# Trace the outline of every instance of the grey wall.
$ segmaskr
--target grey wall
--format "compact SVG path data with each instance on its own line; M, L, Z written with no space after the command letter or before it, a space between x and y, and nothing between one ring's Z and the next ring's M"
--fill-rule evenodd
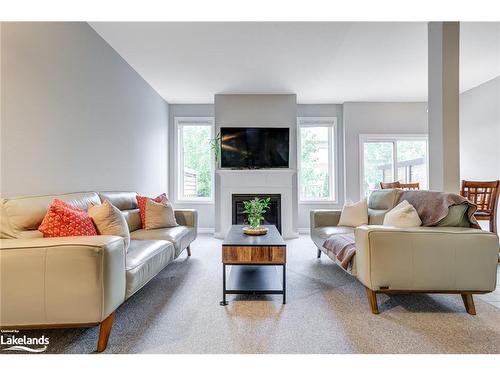
M2 77L1 96L1 192L3 196L87 190L134 190L147 194L154 194L167 190L167 140L168 104L86 23L2 23L1 44L1 73Z
M495 180L500 179L500 76L465 92L460 95L460 178L468 180ZM483 226L487 228L487 222L480 222ZM498 217L498 226L500 229L500 217Z
M249 126L262 127L268 126L277 127L290 127L290 161L289 165L291 169L296 169L297 165L296 160L297 153L296 134L296 128L297 106L295 94L271 94L261 95L258 94L254 95L215 95L215 109L216 133L220 127L226 126L241 127ZM221 230L218 227L220 212L220 204L218 204L220 197L218 176L216 174L215 185L215 229L217 233ZM297 206L293 207L293 225L294 231L297 227ZM294 201L297 201L297 185L295 176L293 189Z
M302 232L306 231L309 227L309 214L312 209L330 208L342 208L344 201L344 160L343 131L342 104L301 104L297 106L297 117L337 117L337 130L335 147L337 151L338 160L337 161L337 204L326 203L305 204L300 203L298 206L298 229Z
M343 105L337 104L297 104L296 117L337 117L337 146L339 154L338 167L338 204L298 204L297 227L301 229L309 228L309 210L320 208L342 208L345 194L350 199L355 200L359 199L359 134L366 133L385 133L418 134L427 132L427 118L426 103L347 103ZM185 117L214 117L214 105L209 104L197 105L170 105L170 139L174 138L174 116ZM183 204L187 208L195 208L199 210L201 228L214 228L215 205L199 204ZM172 147L170 153L170 195L173 194L175 160ZM241 120L235 120L236 112L232 106L229 117L223 118L223 127L227 124L241 124ZM296 167L296 150L290 157ZM292 144L296 146L296 133L294 128ZM349 146L344 149L344 136ZM250 123L247 118L244 122L248 127ZM344 189L348 183L351 191ZM269 124L263 120L259 125ZM245 116L250 115L244 110ZM346 110L347 118L343 115ZM217 120L219 127L221 122Z
M391 103L357 102L355 103L344 103L343 108L343 114L345 141L344 145L345 149L344 155L345 165L345 184L346 198L355 201L360 200L360 180L359 157L359 134L382 134L386 133L401 134L427 134L427 104L422 102L408 103L397 102Z
M176 178L175 173L177 169L176 163L177 159L173 145L176 136L175 131L175 117L214 117L214 104L171 104L169 107L169 168L170 172L169 181L169 196L174 196ZM184 203L176 203L175 208L193 208L198 210L199 226L202 231L213 231L214 225L214 203Z
M343 134L342 111L342 105L338 104L302 104L297 106L297 117L337 117L337 146L340 153L338 163L339 169L338 173L339 181L339 204L334 207L342 207L344 194L343 187ZM213 104L169 104L169 139L173 140L175 136L175 117L214 117L215 107ZM194 208L198 210L199 214L200 228L210 229L214 228L214 217L215 213L213 204L183 203L178 203L175 207L186 208ZM324 208L326 205L318 204L301 204L298 208L298 228L308 228L309 224L309 210L317 208ZM169 159L169 169L171 172L169 178L169 195L173 196L175 180L175 157L172 142L170 142ZM296 138L291 141L296 144Z

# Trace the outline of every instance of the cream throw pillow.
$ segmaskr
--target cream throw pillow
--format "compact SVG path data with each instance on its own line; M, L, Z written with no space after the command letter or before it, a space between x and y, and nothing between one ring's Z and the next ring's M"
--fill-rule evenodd
M408 201L404 200L388 212L386 213L384 218L383 225L389 226L400 227L402 228L407 227L419 227L422 223L415 208L411 205Z
M354 203L352 201L348 201L344 204L339 221L338 226L357 227L363 225L368 224L368 209L367 200L366 198L358 202Z
M145 229L148 230L162 228L173 227L178 225L175 218L174 211L172 206L168 200L164 200L161 202L155 202L154 200L147 198L145 205Z
M99 234L104 235L114 235L123 237L125 241L125 249L128 249L130 242L130 232L125 218L121 211L110 203L107 199L100 205L91 205L88 210L88 214L92 219L96 227Z

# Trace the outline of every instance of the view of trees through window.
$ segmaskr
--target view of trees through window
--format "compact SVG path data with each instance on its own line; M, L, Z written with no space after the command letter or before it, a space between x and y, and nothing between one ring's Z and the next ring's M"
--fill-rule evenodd
M300 128L300 173L299 177L300 181L300 200L323 200L332 199L329 173L331 160L329 146L331 127L323 126L314 127L308 126Z
M367 196L373 189L379 189L379 182L388 182L399 181L402 183L419 182L421 190L427 188L427 140L417 139L403 140L384 140L378 141L372 140L368 140L363 143L363 190ZM394 162L396 166L397 173L395 178ZM396 148L396 155L394 155L394 148Z
M182 195L184 199L203 198L210 198L212 186L212 159L210 146L211 132L211 125L183 125L180 129L182 133L181 139L182 143L181 147L183 164L183 188Z
M379 182L390 182L394 181L393 174L393 166L392 162L393 156L393 142L364 142L364 164L363 168L364 174L364 190L366 194L375 189L379 188Z

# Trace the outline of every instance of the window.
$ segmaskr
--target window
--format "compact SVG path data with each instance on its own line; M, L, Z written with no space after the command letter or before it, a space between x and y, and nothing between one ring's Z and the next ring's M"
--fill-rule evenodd
M361 191L361 196L368 196L371 191L380 188L379 182L389 182L398 181L402 183L419 182L421 189L427 189L428 185L428 156L427 135L360 135Z
M204 201L211 202L213 195L213 175L214 159L210 145L210 141L214 136L214 123L213 118L180 118L176 117L175 120L177 136L177 158L178 162L177 175L177 192L176 196L178 201Z
M317 202L321 201L330 202L336 202L336 168L335 164L336 160L335 154L336 150L335 144L336 134L336 118L307 117L309 118L298 118L298 153L299 185L299 200L302 202Z

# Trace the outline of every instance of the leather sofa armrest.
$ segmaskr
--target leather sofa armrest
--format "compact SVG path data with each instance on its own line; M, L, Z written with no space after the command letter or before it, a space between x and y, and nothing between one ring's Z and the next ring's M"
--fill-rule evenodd
M192 227L197 228L198 216L197 210L193 209L175 209L174 212L176 220L179 225L189 226Z
M391 289L396 290L447 291L473 291L486 292L494 290L496 286L496 273L499 244L497 235L479 229L455 227L433 227L399 228L375 225L364 225L355 229L356 251L356 276L364 285L373 290Z
M58 325L96 323L101 322L113 312L125 299L125 251L123 238L115 236L81 236L75 237L20 239L0 239L0 267L1 281L0 286L1 326L21 326L52 324Z
M320 227L333 226L337 226L340 219L341 210L334 210L319 209L315 210L310 210L310 228L312 234L314 229Z

